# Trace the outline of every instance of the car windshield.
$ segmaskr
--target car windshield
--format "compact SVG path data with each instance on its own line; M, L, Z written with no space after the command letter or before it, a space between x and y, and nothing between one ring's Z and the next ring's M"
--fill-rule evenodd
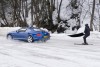
M41 29L35 28L32 30L37 31L41 31Z
M29 28L30 29L36 31L41 31L41 29L33 27Z

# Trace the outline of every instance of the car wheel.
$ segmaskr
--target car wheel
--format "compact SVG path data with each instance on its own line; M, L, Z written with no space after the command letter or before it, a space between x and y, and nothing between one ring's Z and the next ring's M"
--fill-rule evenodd
M33 41L33 37L32 36L28 36L27 42L28 41L30 43L34 42Z
M7 39L12 40L13 39L12 35L8 35L7 38Z

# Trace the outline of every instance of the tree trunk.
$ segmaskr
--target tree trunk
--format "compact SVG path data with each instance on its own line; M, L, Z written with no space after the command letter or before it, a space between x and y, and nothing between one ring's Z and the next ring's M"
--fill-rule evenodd
M31 26L33 26L33 0L31 0Z
M99 0L99 4L100 4L100 0Z
M4 8L4 4L2 0L1 0L1 4L2 14L2 19L4 22L4 26L8 26L8 23L6 17Z
M58 22L59 24L61 20L60 17L60 13L62 2L62 0L61 0L58 11Z
M93 30L93 21L94 17L95 5L95 0L93 0L93 2L92 13L90 23L90 28L92 32Z

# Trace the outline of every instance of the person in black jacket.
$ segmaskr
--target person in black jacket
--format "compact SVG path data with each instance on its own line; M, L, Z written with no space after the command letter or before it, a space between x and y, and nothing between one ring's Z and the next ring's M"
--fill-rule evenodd
M85 45L89 45L88 44L86 40L87 37L90 36L90 29L88 25L89 24L85 24L85 28L84 32L85 34L83 38L84 42L83 44Z

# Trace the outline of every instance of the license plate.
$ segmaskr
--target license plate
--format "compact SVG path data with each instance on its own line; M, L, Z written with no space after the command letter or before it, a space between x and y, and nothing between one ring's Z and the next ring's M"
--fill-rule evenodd
M44 36L44 38L48 38L48 36Z

